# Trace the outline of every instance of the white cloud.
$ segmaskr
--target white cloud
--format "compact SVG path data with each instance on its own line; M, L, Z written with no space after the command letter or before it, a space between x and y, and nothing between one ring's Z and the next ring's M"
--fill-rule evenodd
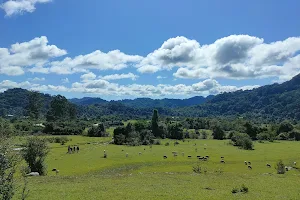
M98 77L104 80L112 80L125 79L129 79L136 80L139 76L136 75L132 73L129 73L125 74L115 74L107 75L102 77Z
M33 77L35 78L30 78L27 80L39 82L39 81L43 81L47 80L43 77L39 78L40 77Z
M28 42L18 43L11 45L11 49L5 48L0 48L0 73L8 75L20 75L24 74L24 67L35 66L28 71L35 72L39 72L48 73L47 68L41 67L46 64L50 60L48 59L59 57L65 55L67 52L64 50L59 48L54 45L48 45L48 41L47 37L43 36L42 37L36 38Z
M162 76L157 76L157 79L166 79L168 77Z
M82 81L88 80L92 80L96 78L96 76L93 72L89 72L89 73L84 74L79 77L82 79L84 80Z
M63 82L61 83L65 83L63 84L68 83L69 83L69 79L68 78L64 78L60 80Z
M36 7L34 6L39 3L47 3L51 1L52 0L9 0L4 3L1 4L0 7L1 8L5 11L6 15L6 16L10 16L15 15L22 14L26 12L27 12L31 13L35 11Z
M140 61L143 57L136 55L127 55L123 53L118 50L114 50L107 53L102 52L98 50L86 55L81 55L77 56L73 59L68 57L61 61L55 61L51 63L50 71L59 74L71 74L77 72L85 72L89 69L104 70L119 70L135 64Z
M292 37L282 41L278 41L271 43L265 43L262 38L246 35L231 35L220 39L211 44L201 46L197 41L188 39L184 37L179 37L171 38L164 42L160 48L147 55L137 66L140 73L154 73L161 70L169 70L178 67L177 71L173 75L178 78L190 78L194 79L217 78L242 79L256 78L277 77L289 77L295 75L295 70L292 72L285 69L286 63L300 52L300 37Z

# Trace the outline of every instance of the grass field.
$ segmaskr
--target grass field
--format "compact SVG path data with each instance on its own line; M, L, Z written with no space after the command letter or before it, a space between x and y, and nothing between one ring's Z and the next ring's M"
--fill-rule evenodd
M296 160L300 166L300 142L283 141L271 143L255 143L255 150L251 151L241 150L228 144L228 141L206 140L193 140L182 142L177 146L173 145L174 141L164 140L163 143L170 142L170 146L160 145L151 147L147 146L130 147L107 144L110 138L93 138L78 136L69 136L72 140L63 146L59 144L51 144L51 150L47 159L48 175L39 177L29 177L29 184L30 194L28 198L32 200L89 199L218 199L300 199L300 172L292 169L283 175L277 175L274 167L276 162L281 158L287 166ZM231 194L231 190L235 187L240 187L244 183L249 189L248 193ZM80 148L80 153L67 154L67 145L79 144ZM198 162L208 173L197 174L193 173L192 169ZM209 155L210 159L206 162L201 162L196 159L197 155ZM245 159L252 162L253 169L249 170L244 163ZM59 176L50 171L53 167L60 170ZM225 156L225 164L220 163L220 156ZM103 150L107 152L109 158L103 158ZM172 151L178 152L179 156L173 157ZM266 163L270 163L273 167L267 168ZM19 193L14 198L19 199ZM189 154L193 158L186 158ZM163 160L164 155L169 157ZM23 142L20 138L17 142ZM129 154L127 159L125 153ZM206 151L204 149L206 143Z

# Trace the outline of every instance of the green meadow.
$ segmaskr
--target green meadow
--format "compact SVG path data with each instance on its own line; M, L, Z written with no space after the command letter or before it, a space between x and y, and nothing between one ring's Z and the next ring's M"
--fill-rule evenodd
M47 176L33 177L28 177L30 193L28 199L32 200L89 199L219 199L300 199L300 172L294 168L283 175L277 175L275 167L275 163L281 158L286 166L292 166L293 162L300 164L300 143L292 141L268 142L263 143L255 142L254 146L255 150L242 150L228 144L229 140L190 140L180 141L178 145L174 146L174 140L163 140L161 145L131 147L108 144L111 138L93 138L81 136L68 136L71 140L64 145L56 144L50 144L50 152L46 160L48 171ZM79 145L80 153L67 154L67 145ZM249 188L249 192L232 194L231 190L236 187L240 188L243 184ZM193 172L192 167L198 165L207 172L198 174ZM197 155L210 157L208 161L199 161L196 157ZM251 161L252 170L248 169L243 161ZM59 171L58 175L50 170L56 167ZM225 164L220 163L220 156L224 156ZM22 143L25 138L19 138L15 143ZM14 199L19 199L21 194L16 194ZM17 178L18 185L22 184L21 179ZM178 152L178 156L174 157L172 152ZM104 150L107 154L107 158L103 158ZM267 163L271 164L271 168L266 167ZM165 145L169 141L169 147ZM162 158L166 155L167 159Z

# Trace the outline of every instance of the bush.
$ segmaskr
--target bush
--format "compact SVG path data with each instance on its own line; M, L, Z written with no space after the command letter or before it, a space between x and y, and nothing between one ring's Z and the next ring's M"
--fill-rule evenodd
M238 187L234 187L231 192L234 194L237 193L241 192L244 193L248 193L249 190L248 187L247 187L243 184L240 189Z
M41 139L36 137L32 137L28 138L27 142L23 150L22 151L22 155L25 160L30 168L31 172L37 172L41 175L46 175L46 170L45 161L46 157L49 152L49 148L48 147L47 142L45 139Z
M277 174L285 174L286 170L285 172L285 166L282 160L279 160L276 165Z
M198 174L202 173L200 165L199 164L197 165L192 167L192 169L194 173L198 173Z
M258 136L256 136L258 140L262 140L273 141L275 137L273 133L269 131L266 131L262 132L258 134L256 135Z
M205 131L203 131L201 132L202 138L203 139L207 139L208 135L209 134Z
M161 141L158 139L154 139L153 142L154 145L161 145Z
M233 143L234 146L237 146L243 149L248 150L252 150L253 148L253 143L249 135L245 133L234 133L231 139Z
M90 137L108 137L109 135L109 134L105 132L105 128L103 124L99 124L98 126L92 126L88 131L87 135Z
M280 133L276 138L276 139L281 140L288 140L289 138L289 133L285 132L284 133Z
M213 139L223 140L225 136L225 132L222 130L220 126L215 126L213 129Z
M166 144L165 142L165 146L169 146L170 145L168 141Z
M71 141L67 138L69 137L63 136L59 137L49 137L44 139L46 140L50 143L57 143L64 144L68 142L69 141Z
M5 138L0 136L0 199L6 200L10 200L14 196L15 190L14 177L16 170L15 170L17 163L16 155L13 153L12 148L9 141Z

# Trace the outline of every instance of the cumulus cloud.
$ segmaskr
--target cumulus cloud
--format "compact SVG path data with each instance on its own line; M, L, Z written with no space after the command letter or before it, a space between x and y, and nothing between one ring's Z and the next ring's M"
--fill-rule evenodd
M96 76L93 72L89 72L89 73L84 74L79 77L84 81L88 80L92 80L96 78Z
M8 75L20 75L24 74L24 67L28 67L33 66L33 68L28 71L35 72L40 72L47 73L49 72L47 68L41 67L46 64L50 60L48 59L59 57L68 53L65 50L61 49L54 45L48 45L48 41L47 37L43 36L42 37L36 38L28 42L18 43L14 44L9 48L0 48L0 73Z
M194 79L217 78L242 79L255 78L278 77L289 77L295 75L295 73L287 70L285 65L300 52L300 37L292 37L282 41L278 41L271 43L265 43L262 38L246 35L231 35L220 39L211 44L201 45L196 41L181 36L169 39L163 43L161 47L148 55L137 65L138 72L143 73L154 73L163 70L169 70L175 68L179 68L173 75L178 78L188 78Z
M125 73L121 74L115 74L107 75L102 77L98 77L104 80L109 80L107 81L111 80L126 79L136 80L139 76L136 75L132 73L123 74Z
M15 15L22 14L26 12L27 12L31 13L35 11L36 7L35 8L36 4L45 3L47 3L51 1L52 0L8 0L0 5L0 8L4 10L6 14L6 16L10 16Z
M51 63L50 71L59 74L70 74L78 72L87 72L88 69L103 70L119 70L125 68L138 62L143 58L137 55L128 55L123 53L118 50L114 50L107 53L102 52L98 50L86 55L80 55L73 58L68 57L61 61L55 61Z

